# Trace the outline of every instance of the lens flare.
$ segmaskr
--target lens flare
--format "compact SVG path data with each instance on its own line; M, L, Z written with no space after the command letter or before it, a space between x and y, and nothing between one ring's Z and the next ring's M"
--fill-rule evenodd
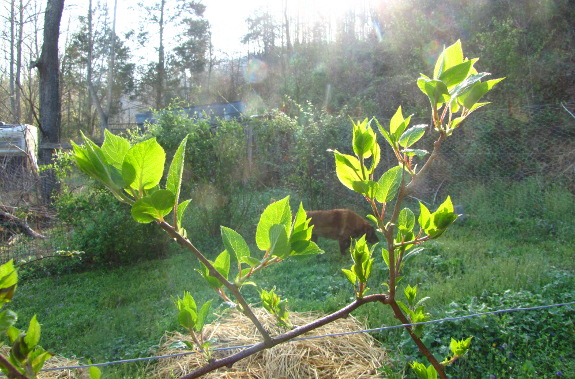
M259 83L266 79L268 72L268 67L266 63L260 60L255 58L250 58L247 63L244 70L244 77L247 82L252 83Z
M433 65L437 57L441 52L443 48L443 44L436 40L432 40L423 46L422 53L422 60L429 65Z

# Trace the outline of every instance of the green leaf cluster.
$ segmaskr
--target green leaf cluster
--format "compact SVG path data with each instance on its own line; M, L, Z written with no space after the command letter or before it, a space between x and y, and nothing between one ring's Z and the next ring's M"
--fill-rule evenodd
M407 315L411 323L420 323L424 322L429 321L430 315L425 312L425 307L424 302L430 298L428 296L417 301L417 286L413 287L409 285L404 289L404 294L407 301L407 304L400 301L397 302L398 304ZM414 332L417 336L421 336L423 332L424 325L416 325L412 327Z
M447 360L452 361L466 354L468 351L470 347L472 338L474 337L469 337L469 338L462 340L456 340L452 338L450 343L450 347L451 355Z
M210 262L215 269L228 281L232 256L236 257L237 267L237 273L233 283L240 288L245 284L255 285L255 283L248 280L258 271L272 264L280 262L291 256L298 256L324 253L314 242L310 241L313 227L309 225L310 220L306 215L304 208L300 205L296 214L293 218L288 196L267 206L261 216L256 229L256 245L264 254L252 254L249 245L241 235L233 229L221 226L222 241L225 249L215 260ZM223 291L223 284L209 272L208 266L202 265L201 269L197 270L213 289L217 291L223 298L227 299Z
M454 212L454 208L450 197L448 196L444 202L439 206L435 212L431 213L427 207L422 203L420 201L420 214L418 220L423 231L431 238L436 238L443 234L448 227L459 217Z
M287 310L287 300L281 299L275 292L275 288L271 289L273 290L267 291L263 288L260 292L260 298L261 298L263 307L271 314L275 316L279 324L287 327L291 327L291 323L289 321L289 313Z
M104 142L100 147L82 134L84 144L80 146L72 142L75 161L80 169L106 186L117 199L131 205L132 216L138 223L149 223L155 221L163 221L165 216L174 210L175 224L178 230L182 230L181 222L189 200L178 205L179 200L184 161L184 154L187 137L182 140L171 163L164 189L160 188L160 182L163 176L166 157L164 149L153 138L131 145L129 141L106 130Z
M356 241L352 241L352 245L350 250L353 261L354 262L350 269L341 269L347 279L354 286L356 298L360 298L363 297L369 289L367 286L367 281L371 275L373 264L375 260L372 256L375 245L370 249L365 239L365 235Z
M438 378L438 374L435 368L431 365L427 366L427 367L423 364L419 362L414 362L410 363L411 368L413 369L419 379L436 379Z
M481 81L490 73L478 72L473 65L478 61L478 58L470 59L464 58L461 44L459 40L452 45L444 49L436 62L432 79L422 73L417 82L418 87L429 99L432 111L434 126L436 130L449 135L461 124L470 113L488 104L488 102L479 102L492 88L504 78Z
M9 375L11 368L18 370L19 372L29 378L35 378L38 373L42 368L46 360L47 360L53 355L38 345L41 333L41 328L35 314L30 321L27 331L22 331L13 326L17 320L17 315L12 311L3 309L0 313L0 332L7 336L11 346L8 361L11 367L0 362L0 368L4 374ZM18 276L12 260L0 266L0 300L3 305L11 301L17 286Z
M210 309L212 302L211 300L203 304L199 311L198 311L195 300L189 292L185 290L183 297L175 299L175 303L178 310L178 322L191 333L201 333Z

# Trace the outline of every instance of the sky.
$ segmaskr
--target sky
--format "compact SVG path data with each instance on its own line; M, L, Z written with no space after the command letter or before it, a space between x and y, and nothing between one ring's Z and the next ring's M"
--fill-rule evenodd
M212 42L216 51L232 55L243 52L245 48L240 42L243 36L248 33L246 19L258 11L267 11L278 17L282 16L283 8L287 3L288 12L298 12L302 18L313 19L320 15L333 17L343 13L346 8L357 7L375 0L201 0L206 7L204 16L211 23ZM138 10L138 2L153 4L154 0L117 0L118 6L117 34L131 30L137 30L144 16ZM71 0L66 2L66 8L63 18L62 29L65 33L66 23L72 32L79 26L74 23L79 15L87 15L89 0ZM99 1L107 1L110 11L114 8L114 0L93 0L94 7ZM383 1L400 1L398 0L379 0ZM152 34L156 30L150 30Z
M246 19L259 9L264 9L274 2L277 6L281 6L281 0L276 0L272 2L264 0L203 0L203 4L206 5L205 17L211 23L212 38L212 42L216 50L220 50L224 52L232 54L241 51L242 47L241 40L244 35L248 33Z

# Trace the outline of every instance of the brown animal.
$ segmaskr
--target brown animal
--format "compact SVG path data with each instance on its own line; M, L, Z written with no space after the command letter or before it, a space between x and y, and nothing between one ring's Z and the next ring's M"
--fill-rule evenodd
M353 211L348 209L332 209L334 210L311 211L307 211L307 217L311 218L310 225L314 225L312 233L312 241L317 242L317 236L330 239L338 240L341 254L345 255L350 246L351 242L350 238L359 238L365 234L367 242L374 243L378 242L375 230L372 225L359 215Z

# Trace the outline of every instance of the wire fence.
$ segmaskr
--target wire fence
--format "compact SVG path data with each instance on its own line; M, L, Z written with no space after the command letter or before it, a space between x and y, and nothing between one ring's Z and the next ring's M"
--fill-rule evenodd
M305 340L344 336L352 334L381 332L401 328L433 324L452 321L461 321L469 318L493 315L507 313L525 311L545 310L546 309L567 306L575 306L575 302L570 302L566 303L562 303L531 307L506 309L446 318L422 322L408 324L404 324L354 331L321 335L317 336L295 338L291 340L287 341L287 343ZM61 367L43 369L42 371L50 371L69 370L82 369L92 367L103 367L118 364L123 364L170 358L175 358L198 353L194 351L188 351L181 353L157 356L137 358L91 364ZM248 348L254 346L253 344L247 345L210 349L211 352L221 351L238 350Z

